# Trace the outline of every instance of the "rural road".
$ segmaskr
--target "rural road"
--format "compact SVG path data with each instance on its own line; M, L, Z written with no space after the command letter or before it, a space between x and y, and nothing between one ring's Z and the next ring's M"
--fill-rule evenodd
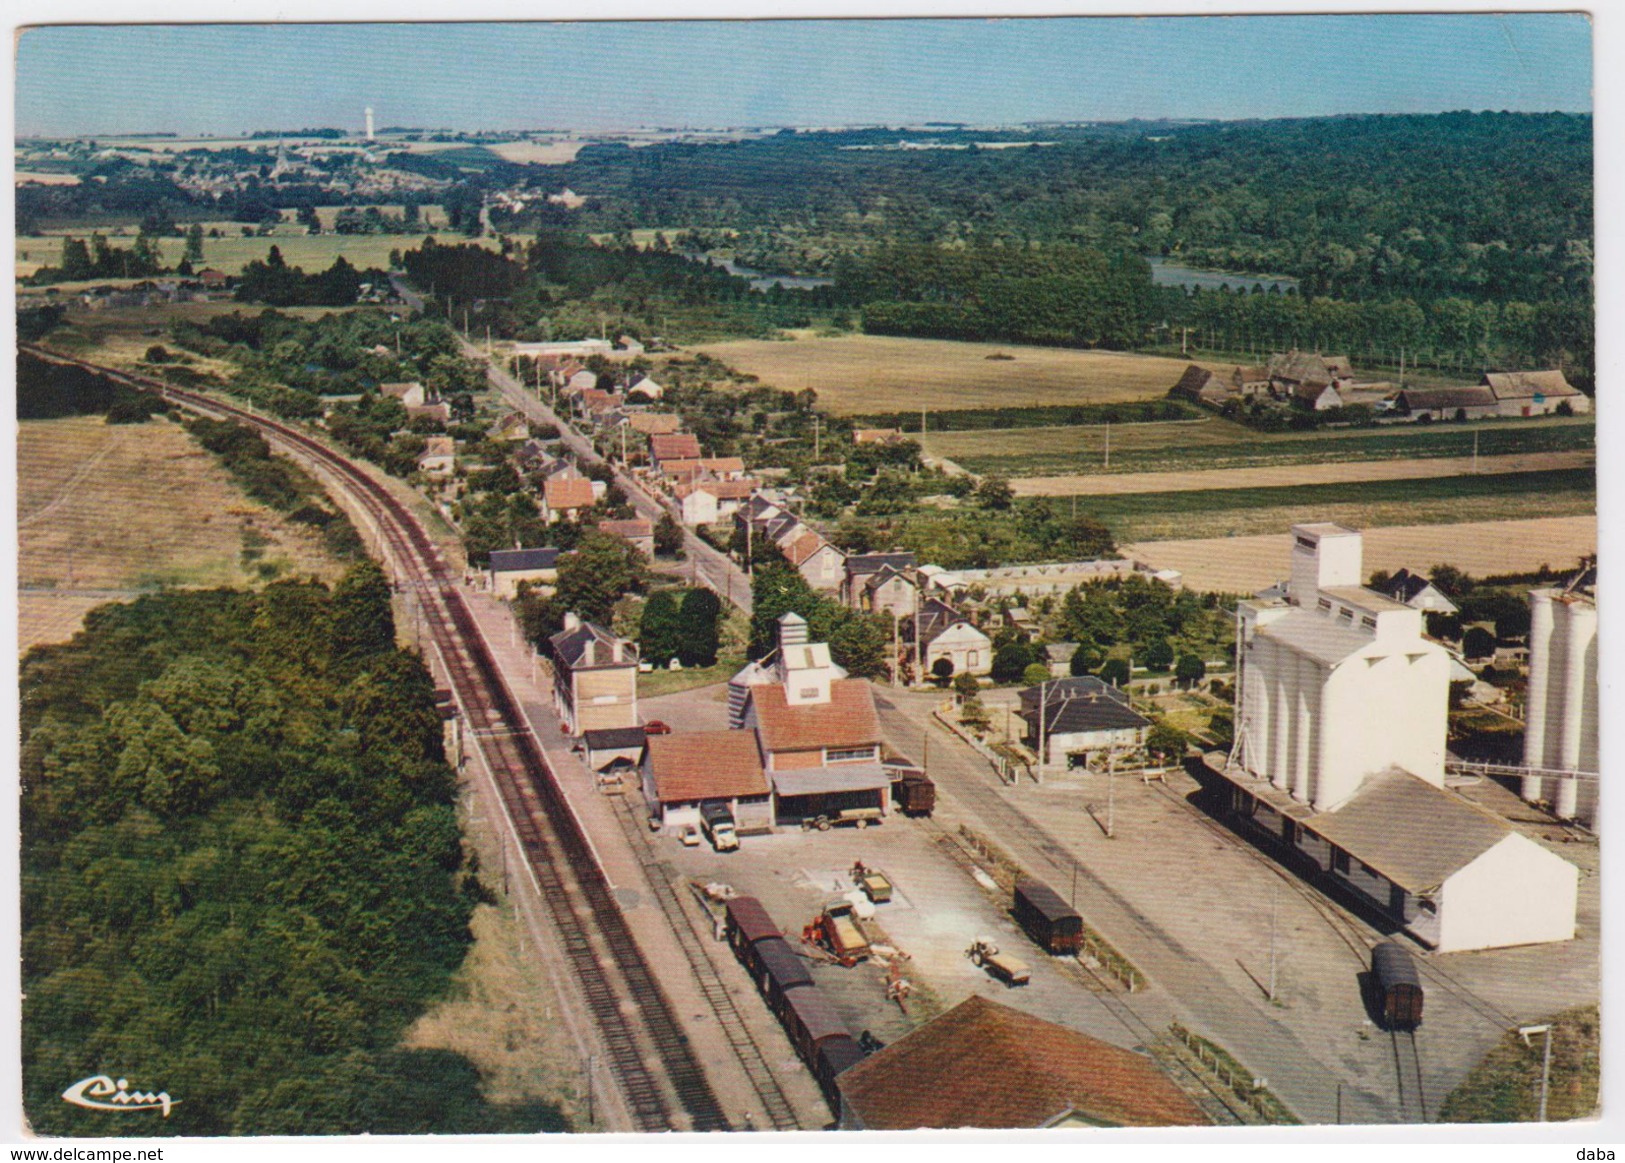
M670 511L675 520L679 516L626 472L606 460L592 447L592 442L465 337L460 337L465 356L487 363L487 377L508 404L535 422L556 427L562 440L582 464L607 464L636 512L653 522ZM750 580L732 560L702 540L689 528L682 526L689 576L721 596L748 615L752 608ZM396 275L391 280L404 301L415 310L421 310L425 299Z

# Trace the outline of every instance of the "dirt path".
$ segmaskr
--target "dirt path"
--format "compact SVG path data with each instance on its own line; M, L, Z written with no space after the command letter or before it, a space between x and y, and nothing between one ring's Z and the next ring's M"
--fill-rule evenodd
M1368 529L1363 532L1363 571L1409 569L1425 571L1435 564L1452 564L1477 577L1538 569L1543 563L1559 570L1575 563L1581 554L1596 551L1598 530L1596 517L1590 515L1444 525L1397 526ZM1251 592L1279 581L1288 571L1293 535L1285 532L1266 535L1137 543L1121 547L1125 556L1160 567L1181 570L1186 585L1197 590L1236 593Z
M1121 494L1342 483L1468 475L1476 469L1473 457L1368 461L1350 461L1270 467L1116 474L1051 476L1013 479L1010 484L1017 496L1114 495ZM1596 462L1593 449L1477 457L1476 470L1480 473L1530 472L1587 467Z

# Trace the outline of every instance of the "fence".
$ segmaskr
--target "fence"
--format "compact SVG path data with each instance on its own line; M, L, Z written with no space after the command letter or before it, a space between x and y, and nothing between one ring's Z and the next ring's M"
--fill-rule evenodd
M1294 1125L1300 1122L1276 1096L1229 1053L1206 1039L1194 1034L1176 1021L1170 1024L1169 1033L1188 1050L1207 1071L1263 1119L1273 1124Z

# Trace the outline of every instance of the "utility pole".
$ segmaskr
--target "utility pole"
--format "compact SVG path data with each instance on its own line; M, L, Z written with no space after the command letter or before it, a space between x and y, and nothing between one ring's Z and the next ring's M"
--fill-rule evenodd
M923 439L926 434L927 424L927 410L922 407L921 412L921 425L920 432Z
M1047 706L1047 682L1040 682L1040 696L1037 709L1039 721L1038 740L1038 764L1037 768L1041 783L1043 770L1047 759L1047 721L1048 717Z
M820 459L820 420L816 413L813 418L813 422L815 443L815 464Z
M1530 1037L1536 1034L1543 1034L1545 1039L1544 1047L1538 1122L1547 1122L1551 1055L1551 1044L1552 1026L1548 1024L1520 1027L1517 1031L1527 1047L1530 1045Z
M1472 473L1475 476L1478 472L1479 433L1475 430L1473 434Z
M1277 886L1272 882L1270 904L1269 975L1267 997L1273 1003L1277 1000Z
M1109 470L1110 460L1110 436L1111 426L1108 420L1105 425L1104 467Z
M1115 785L1115 750L1108 748L1108 806L1106 834L1108 839L1115 839L1114 795Z

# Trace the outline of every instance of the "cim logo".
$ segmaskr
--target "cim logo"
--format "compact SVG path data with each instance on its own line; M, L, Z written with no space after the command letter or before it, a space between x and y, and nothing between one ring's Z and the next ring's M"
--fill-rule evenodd
M132 1111L161 1110L164 1117L168 1117L173 1106L178 1104L165 1092L155 1093L129 1090L127 1080L122 1078L115 1080L105 1075L97 1075L79 1081L64 1091L62 1096L65 1101L88 1109L127 1112Z

